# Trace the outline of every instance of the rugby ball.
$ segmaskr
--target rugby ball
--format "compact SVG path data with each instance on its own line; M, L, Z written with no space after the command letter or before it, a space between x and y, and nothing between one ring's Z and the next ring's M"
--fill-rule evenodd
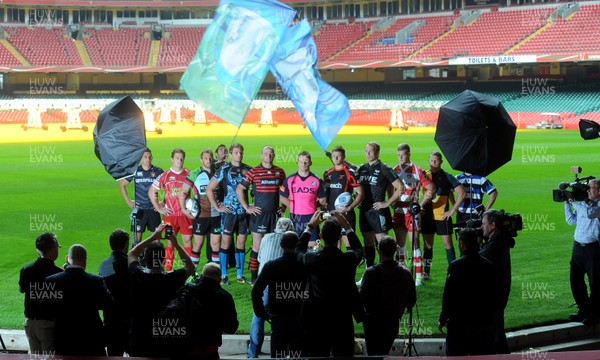
M342 192L336 199L334 203L334 208L336 209L347 206L352 203L352 197L351 193L347 192Z
M199 210L198 204L196 200L191 198L188 198L185 203L185 206L186 210L190 211L191 215L195 218L198 214Z

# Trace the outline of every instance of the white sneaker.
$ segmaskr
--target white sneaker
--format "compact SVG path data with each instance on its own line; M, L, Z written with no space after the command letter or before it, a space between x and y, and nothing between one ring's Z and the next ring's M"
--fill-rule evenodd
M361 287L362 283L362 276L360 280L356 282L356 286Z
M419 275L417 275L415 281L415 286L418 287L424 285L424 280L423 276Z

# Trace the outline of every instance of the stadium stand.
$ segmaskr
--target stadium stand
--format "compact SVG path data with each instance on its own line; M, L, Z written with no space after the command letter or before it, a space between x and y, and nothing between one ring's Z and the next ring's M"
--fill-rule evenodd
M22 65L20 61L3 45L0 45L0 62L3 66L14 67L20 66Z
M346 51L332 58L337 61L380 60L397 61L407 58L413 53L445 32L449 29L455 15L442 15L440 16L402 17L397 17L395 23L388 28L382 31L371 31L371 34L362 41L356 44ZM404 43L395 43L396 33L416 21L423 21L424 25L414 30L411 37Z
M500 55L544 25L548 16L555 9L551 8L540 8L538 9L494 11L485 12L480 17L470 24L456 28L418 54L423 58L446 58L454 56L469 56Z
M158 62L158 66L186 66L192 59L196 52L206 28L204 27L172 27L165 30L165 35L161 41L161 45Z
M82 63L72 39L65 33L65 27L51 27L53 28L37 27L33 28L17 26L3 26L4 30L9 34L8 40L22 56L32 64L37 66L58 65L81 65ZM17 66L21 64L17 62Z
M149 27L131 28L123 28L116 30L109 28L102 28L86 27L85 30L84 42L93 64L97 66L138 66L147 65L151 40Z
M600 122L600 112L587 112L589 113L581 114L579 117L583 119L592 120L598 122Z
M324 61L357 41L365 36L368 30L375 21L370 21L368 22L357 22L350 24L339 23L329 24L325 23L314 36L314 39L317 46L319 61Z
M600 47L600 4L584 5L572 16L565 19L557 19L541 32L510 53L512 54L560 54L587 51L597 51Z

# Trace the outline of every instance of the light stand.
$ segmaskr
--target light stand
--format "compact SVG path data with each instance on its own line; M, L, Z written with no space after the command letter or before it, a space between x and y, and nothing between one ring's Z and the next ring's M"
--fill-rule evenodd
M413 282L416 280L416 277L414 261L414 249L416 230L416 217L420 215L421 208L418 202L413 202L408 205L408 213L412 216L411 223L412 227L411 232L411 249L413 252L413 261L411 261L411 266L410 271L412 276ZM406 339L403 355L409 357L413 356L413 350L414 352L414 356L419 356L414 342L413 331L413 306L408 311L409 317L408 328L407 341Z
M143 210L139 208L137 206L132 209L132 211L130 215L132 232L132 250L139 242L137 238L137 222L138 220L143 218L144 214Z

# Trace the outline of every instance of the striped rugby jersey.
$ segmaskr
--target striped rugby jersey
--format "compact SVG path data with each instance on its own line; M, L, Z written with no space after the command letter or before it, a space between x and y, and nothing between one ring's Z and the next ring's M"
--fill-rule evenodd
M286 177L285 170L274 165L269 170L260 164L247 172L245 177L239 183L247 189L252 185L254 192L254 206L260 207L263 213L267 212L276 212L279 205L279 188L283 183Z

